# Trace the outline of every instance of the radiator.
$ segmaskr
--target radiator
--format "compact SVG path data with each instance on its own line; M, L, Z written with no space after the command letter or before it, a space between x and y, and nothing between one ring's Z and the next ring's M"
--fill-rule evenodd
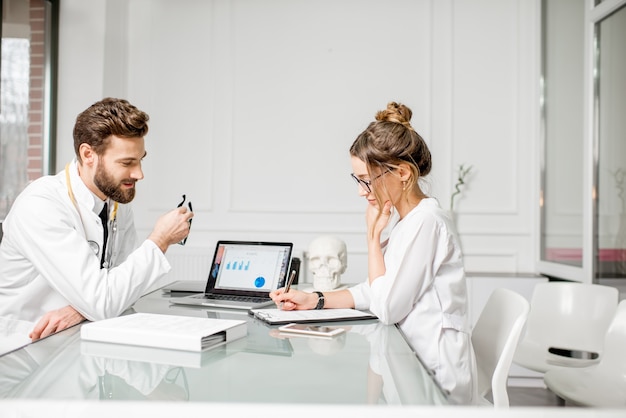
M166 254L166 256L172 267L172 269L169 274L173 280L190 280L207 281L212 255L208 254L206 249L198 248L197 249L181 247L181 250L171 247Z

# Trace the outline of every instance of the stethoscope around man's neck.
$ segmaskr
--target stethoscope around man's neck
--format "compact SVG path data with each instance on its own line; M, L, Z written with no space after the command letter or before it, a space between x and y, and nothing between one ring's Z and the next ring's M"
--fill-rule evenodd
M65 167L65 172L69 198L75 207L79 215L84 230L86 231L81 212L75 197L71 183L70 175L69 162ZM115 233L117 229L117 222L116 217L118 209L118 202L114 202L113 209L109 221L112 226L112 233L107 242L111 244L114 240ZM111 265L112 245L109 245L102 251L106 251L104 267L107 268ZM89 241L90 246L96 255L98 255L100 251L99 245L94 241ZM103 229L107 227L107 225L103 225Z

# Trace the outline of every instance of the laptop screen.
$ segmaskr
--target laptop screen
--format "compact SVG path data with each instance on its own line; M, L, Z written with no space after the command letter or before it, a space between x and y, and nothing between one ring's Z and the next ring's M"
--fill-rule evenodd
M218 241L206 289L206 293L240 294L245 293L260 296L266 296L271 291L284 285L291 257L292 243L231 241Z

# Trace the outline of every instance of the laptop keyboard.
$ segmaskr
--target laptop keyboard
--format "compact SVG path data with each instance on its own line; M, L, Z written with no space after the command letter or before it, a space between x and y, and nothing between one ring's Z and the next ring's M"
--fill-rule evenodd
M203 299L217 300L234 301L254 303L260 303L267 302L269 298L245 296L231 295L211 294L213 295L204 295Z

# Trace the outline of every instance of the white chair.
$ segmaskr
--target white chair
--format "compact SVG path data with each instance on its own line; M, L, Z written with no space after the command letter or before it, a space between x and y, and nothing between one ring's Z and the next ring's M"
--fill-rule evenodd
M544 375L544 381L549 389L561 398L572 403L585 406L600 407L622 408L626 407L626 360L624 354L626 350L626 300L619 303L617 312L612 321L604 339L604 350L598 364L583 368L564 368L547 371Z
M476 357L477 371L478 393L483 404L491 404L485 397L491 390L494 407L509 407L509 401L507 389L508 376L513 356L529 312L529 302L522 296L508 289L498 288L490 296L473 329L471 339Z
M521 339L513 360L516 364L535 371L543 373L551 369L566 367L585 367L598 362L602 351L604 336L615 313L618 301L618 291L615 287L569 282L547 282L536 285L530 302L530 311L525 332Z

